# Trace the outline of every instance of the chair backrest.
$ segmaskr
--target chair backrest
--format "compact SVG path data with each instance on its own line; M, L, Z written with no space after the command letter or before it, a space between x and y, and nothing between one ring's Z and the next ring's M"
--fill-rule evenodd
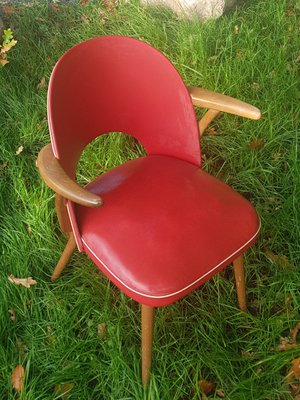
M48 116L52 146L55 154L69 175L74 178L77 163L85 146L99 135L111 132L123 132L131 135L141 142L148 154L168 155L185 160L200 166L200 152L197 123L189 94L178 72L165 56L149 45L136 39L118 36L105 36L88 40L73 47L61 57L54 69L50 79L48 95Z

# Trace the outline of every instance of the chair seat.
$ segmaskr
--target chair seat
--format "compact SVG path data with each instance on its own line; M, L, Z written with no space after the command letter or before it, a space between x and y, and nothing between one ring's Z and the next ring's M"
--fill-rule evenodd
M107 172L88 185L88 190L103 197L104 205L100 208L89 208L77 205L75 211L84 250L95 263L118 287L135 300L143 304L154 306L162 306L173 302L190 292L233 261L252 244L259 231L259 219L252 205L245 199L225 184L191 163L167 156L147 156L126 163Z

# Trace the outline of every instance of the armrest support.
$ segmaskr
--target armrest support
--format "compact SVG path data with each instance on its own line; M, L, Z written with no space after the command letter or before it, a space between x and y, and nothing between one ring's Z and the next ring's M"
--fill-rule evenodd
M228 96L204 89L196 87L187 87L192 99L193 105L222 112L226 112L232 114L244 117L251 119L256 120L260 119L261 113L259 109L253 106L241 101Z
M100 207L103 203L102 199L97 195L90 192L80 186L66 174L59 161L54 155L50 144L43 147L38 156L36 163L42 178L50 188L63 197L81 205L91 207Z

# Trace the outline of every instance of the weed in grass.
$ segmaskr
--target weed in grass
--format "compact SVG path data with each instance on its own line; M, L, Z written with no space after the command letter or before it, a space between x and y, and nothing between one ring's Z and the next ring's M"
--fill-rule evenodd
M199 379L213 381L229 400L281 400L293 398L286 380L293 359L299 357L299 348L277 352L281 337L288 337L290 331L299 321L299 248L300 227L299 222L300 177L299 146L299 9L297 0L255 0L215 21L206 22L178 20L170 11L140 8L137 1L119 5L111 14L97 1L91 1L84 7L79 4L61 4L55 9L46 3L35 3L33 7L15 5L12 14L5 16L5 24L13 29L18 44L10 54L10 63L0 71L0 119L1 125L0 168L0 212L1 258L0 283L0 399L17 398L9 380L16 365L22 364L25 369L24 388L20 399L61 399L60 390L68 385L70 399L171 399L190 400L200 398ZM263 119L255 122L227 115L218 119L214 125L216 133L202 138L203 168L227 182L254 204L261 216L262 232L259 241L247 252L247 277L250 314L242 314L237 308L231 269L215 277L195 292L175 304L158 310L156 318L153 374L148 392L143 390L140 383L140 335L138 305L121 294L82 254L75 254L63 275L54 285L49 277L66 241L57 229L53 193L42 184L35 167L35 159L40 148L50 140L46 123L46 87L38 87L43 78L47 83L56 60L72 45L92 37L109 34L127 35L145 40L159 49L171 59L188 85L201 86L231 95L258 106L263 112ZM97 174L129 159L143 154L143 150L132 138L114 133L93 142L82 157L78 172L78 181L85 183ZM11 274L20 278L33 277L38 283L29 289L14 285L6 278ZM99 324L105 324L108 332L103 337L97 333ZM248 145L256 139L264 145L251 150ZM289 263L277 262L283 255ZM25 147L17 156L16 149ZM209 398L218 398L212 393Z

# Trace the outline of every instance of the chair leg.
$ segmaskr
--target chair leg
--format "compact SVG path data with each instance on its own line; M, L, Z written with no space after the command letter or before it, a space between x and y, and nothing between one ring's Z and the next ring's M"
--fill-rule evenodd
M145 305L141 305L141 317L142 339L142 382L145 387L149 383L151 367L152 359L153 332L154 324L154 307L149 306Z
M241 310L246 312L247 310L246 297L245 280L244 265L244 261L243 254L242 254L233 262L233 266L236 283L238 302L239 306Z
M65 248L56 267L55 268L53 273L51 277L52 282L54 282L61 274L61 273L66 266L69 260L73 254L76 248L76 243L75 238L73 233L71 233Z

